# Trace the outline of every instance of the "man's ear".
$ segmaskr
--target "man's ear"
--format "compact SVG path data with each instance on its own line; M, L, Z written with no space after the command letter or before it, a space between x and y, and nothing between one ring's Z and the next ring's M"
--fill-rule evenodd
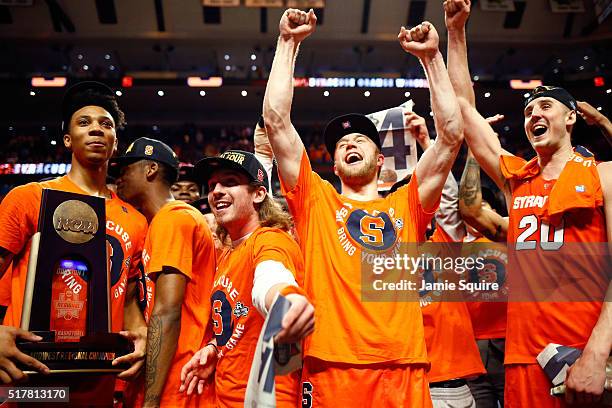
M145 165L145 173L147 180L151 180L156 176L159 171L159 165L157 162L153 161L148 161Z
M570 112L569 110L569 114L566 121L566 125L573 125L575 124L577 119L577 115L575 110L571 110Z
M71 136L69 133L65 133L63 136L63 141L64 145L68 150L72 151L71 148L72 145Z
M262 203L265 199L267 195L267 191L265 187L261 186L258 186L254 193L253 203L258 204Z

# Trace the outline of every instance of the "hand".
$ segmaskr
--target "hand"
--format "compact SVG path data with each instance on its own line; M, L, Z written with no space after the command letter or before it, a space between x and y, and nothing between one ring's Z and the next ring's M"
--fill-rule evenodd
M130 368L118 374L117 377L123 380L130 381L138 377L144 365L145 361L147 338L147 328L143 327L135 331L121 331L119 334L131 341L134 346L134 351L131 353L114 359L112 363L113 366L125 363L130 363Z
M187 391L187 395L191 395L196 387L196 385L198 394L202 394L205 383L215 370L217 358L217 349L210 344L208 344L197 352L194 355L183 367L181 371L181 384L178 392L183 392Z
M485 118L485 119L489 125L492 125L501 121L506 118L505 117L503 114L494 114L496 115L492 116Z
M404 116L405 118L405 126L421 147L425 150L429 147L430 143L430 139L426 123L424 118L413 112L407 111Z
M16 339L18 338L30 341L40 341L42 338L28 331L23 330L19 328L8 326L0 326L0 381L5 384L22 381L27 379L27 375L14 364L18 362L28 366L39 372L45 374L49 374L49 368L39 361L21 352L16 346Z
M289 9L284 12L281 18L279 25L280 35L285 39L289 39L293 38L297 43L301 42L315 31L317 19L312 8L308 13L295 9Z
M566 387L565 400L568 404L590 404L595 403L600 400L603 393L606 377L605 368L607 357L604 356L599 359L592 355L583 354L569 369L565 383Z
M429 58L433 58L438 52L439 38L437 31L431 23L427 22L424 22L419 25L409 30L402 26L398 35L398 39L403 49L407 52L422 60Z
M448 31L456 30L460 30L464 29L466 23L470 13L471 4L470 0L444 0L443 6L445 13L445 23Z
M577 101L577 105L578 109L577 112L585 121L589 125L599 125L603 119L605 121L605 116L594 107L588 103L583 101Z
M285 297L291 302L291 306L285 315L282 321L282 330L276 335L275 340L278 343L295 343L299 342L314 331L314 308L304 296L297 294L289 294Z

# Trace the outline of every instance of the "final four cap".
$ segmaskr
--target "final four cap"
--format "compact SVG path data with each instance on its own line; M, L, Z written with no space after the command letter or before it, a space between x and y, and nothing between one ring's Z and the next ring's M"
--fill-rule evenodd
M264 167L254 154L249 152L238 150L229 150L218 156L214 157L208 157L201 160L195 165L195 174L200 183L207 187L209 179L215 171L223 169L236 170L246 175L250 181L262 185L269 191L269 182L267 174Z
M363 114L351 113L334 118L328 123L324 132L324 138L327 150L333 158L337 142L346 135L353 133L358 133L370 138L381 150L381 144L379 134L377 128L371 120Z
M577 110L577 104L575 98L566 90L560 87L550 86L538 86L531 91L530 95L526 98L524 106L526 106L534 100L538 98L545 97L549 97L557 100L567 106L571 110Z
M101 82L93 81L82 81L71 86L64 95L61 108L62 110L62 130L66 131L73 113L86 106L99 106L107 110L113 117L116 124L120 123L119 122L118 112L112 102L116 100L115 95L111 88Z
M130 145L122 156L111 158L109 166L109 174L116 177L119 175L121 168L134 162L141 160L150 160L166 164L178 174L179 162L178 157L170 147L161 141L144 137L137 139Z

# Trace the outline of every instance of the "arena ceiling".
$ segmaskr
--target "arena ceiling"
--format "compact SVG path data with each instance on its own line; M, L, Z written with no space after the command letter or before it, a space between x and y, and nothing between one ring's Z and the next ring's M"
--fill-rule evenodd
M203 7L200 0L79 0L1 0L0 4L23 3L27 6L0 6L0 52L0 80L16 102L0 121L18 120L25 105L34 108L43 116L59 101L62 90L48 89L37 91L40 98L30 99L28 81L34 75L65 75L72 79L95 78L118 84L125 75L146 79L146 85L125 91L125 101L134 107L135 117L145 121L150 112L159 111L158 119L201 116L206 111L219 121L229 120L236 112L259 111L264 81L274 53L279 21L283 8ZM481 10L482 0L474 3L468 29L471 71L487 87L501 87L499 104L520 102L521 94L505 89L510 78L541 78L549 82L592 83L593 76L602 76L612 83L612 16L598 23L592 0L583 0L584 13L552 13L550 0L514 1L515 12L494 12ZM388 77L423 78L423 72L416 59L403 53L395 40L400 25L410 26L421 20L429 20L439 29L443 43L445 34L441 1L347 0L327 0L324 8L316 10L321 21L315 34L303 45L296 69L296 76L317 77ZM321 99L322 89L306 89L296 93L296 102L303 108L306 117L319 115L322 106L328 111L348 109L362 111L375 104L392 105L404 99L404 90L372 90L371 100L356 100L354 90L334 90L329 99ZM223 76L229 86L208 90L205 99L183 84L188 75ZM427 91L415 89L411 94L427 105ZM167 93L163 99L152 99L161 85ZM242 90L248 90L248 97L238 97Z

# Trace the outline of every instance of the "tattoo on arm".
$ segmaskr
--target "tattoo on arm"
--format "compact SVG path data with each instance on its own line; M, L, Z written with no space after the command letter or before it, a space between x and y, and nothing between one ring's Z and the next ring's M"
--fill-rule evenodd
M466 163L464 171L460 182L459 199L464 201L465 205L470 207L480 203L476 202L481 191L480 168L476 160L472 157L467 157Z
M145 402L155 402L159 400L160 396L159 391L153 390L156 380L156 375L158 359L160 352L162 340L162 320L160 316L152 315L149 323L147 343L146 372L146 379L145 390L146 388Z

